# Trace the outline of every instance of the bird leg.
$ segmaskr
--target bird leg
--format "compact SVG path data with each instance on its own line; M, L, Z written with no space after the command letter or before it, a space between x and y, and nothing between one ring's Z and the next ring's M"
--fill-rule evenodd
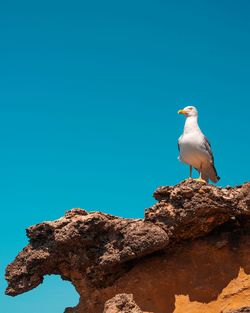
M190 164L190 174L189 178L193 179L192 178L192 166Z
M192 179L192 166L190 164L190 173L188 178L184 180L188 180Z
M202 178L202 163L199 170L199 175L200 173L199 178L193 179L199 182L201 182L208 183L203 179Z

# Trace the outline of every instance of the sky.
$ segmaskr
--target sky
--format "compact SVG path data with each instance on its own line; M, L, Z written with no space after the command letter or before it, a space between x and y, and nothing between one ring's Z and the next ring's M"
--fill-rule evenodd
M250 151L249 130L250 102L250 36L249 1L215 0L139 1L27 1L7 1L1 4L0 19L0 140L1 147L0 162L1 249L0 278L0 307L7 313L51 312L62 313L65 307L77 305L78 297L72 285L55 276L46 277L44 283L34 290L14 298L3 295L6 284L4 277L5 267L28 242L24 229L39 222L60 218L69 208L80 207L90 211L96 210L126 217L143 217L144 210L155 203L152 194L158 186L175 184L188 177L189 168L178 161L177 139L182 132L185 117L177 115L177 110L191 104L198 108L200 127L211 142L217 170L220 177L219 186L237 185L249 180L250 168L249 155Z

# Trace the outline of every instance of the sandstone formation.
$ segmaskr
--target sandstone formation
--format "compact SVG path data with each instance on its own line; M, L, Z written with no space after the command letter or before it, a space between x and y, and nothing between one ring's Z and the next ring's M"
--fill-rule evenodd
M30 242L17 256L15 260L6 268L6 278L8 282L6 294L14 296L30 290L42 283L44 276L54 274L72 282L80 296L79 304L74 308L66 308L65 313L146 313L209 313L248 312L250 302L250 182L236 187L221 188L191 180L187 180L175 186L159 187L154 194L157 204L146 210L144 219L126 219L98 212L89 213L81 209L76 209L66 212L65 216L55 221L41 223L28 228L27 232Z

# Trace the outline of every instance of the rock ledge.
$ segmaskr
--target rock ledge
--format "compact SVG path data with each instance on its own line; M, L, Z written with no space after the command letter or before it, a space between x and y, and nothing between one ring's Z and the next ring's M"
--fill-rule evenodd
M204 277L196 277L199 270L195 264L190 265L190 271L196 270L192 277L197 280L191 291L183 289L183 297L187 295L192 298L201 300L209 306L215 298L214 292L217 298L226 286L241 273L240 269L244 269L245 294L250 293L250 271L248 263L250 259L245 252L249 244L250 206L250 182L236 187L221 188L190 180L187 180L175 186L159 187L153 195L158 202L145 211L145 219L126 219L98 212L90 213L81 209L76 209L66 212L65 216L55 221L41 223L27 228L29 243L6 269L6 277L8 284L5 294L14 296L35 288L42 282L45 275L57 274L73 283L80 295L80 301L77 307L65 309L68 312L99 313L103 312L107 313L130 312L178 313L178 305L185 309L192 304L186 299L177 297L174 304L172 298L178 295L178 282L187 279L189 270L183 262L183 256L192 263L204 258L201 270L204 265ZM215 256L210 261L210 265L218 258L228 257L227 261L233 266L225 265L233 274L224 273L222 268L223 283L218 279L220 286L210 290L210 297L196 286L201 286L209 265L203 255L207 255L206 248ZM166 272L168 277L170 271L176 271L176 279L168 283L162 274ZM250 304L250 298L248 303L241 303L237 306L232 306L228 309L239 309ZM161 288L169 289L173 295L161 295ZM154 286L154 275L159 275L159 286ZM132 296L125 293L133 294L140 308L135 303ZM212 313L223 312L213 308ZM182 270L182 277L177 278ZM209 279L213 280L213 272ZM191 295L196 289L196 295ZM144 280L144 290L142 285Z

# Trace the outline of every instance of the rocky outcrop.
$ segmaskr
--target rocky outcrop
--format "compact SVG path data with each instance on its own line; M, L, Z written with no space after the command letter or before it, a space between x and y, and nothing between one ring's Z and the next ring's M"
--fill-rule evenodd
M131 293L130 295L126 294L119 294L114 297L106 302L105 305L103 313L143 313L137 305L133 299L133 295Z
M32 289L40 284L46 274L56 274L72 282L81 297L76 308L68 308L65 312L100 313L127 312L128 308L133 308L131 312L175 313L192 312L220 313L250 305L250 183L235 187L220 188L191 180L187 180L175 186L159 187L154 194L158 202L152 207L146 210L144 219L126 219L98 212L90 213L80 209L72 209L57 221L45 222L29 227L27 232L30 242L6 269L6 278L8 282L6 294L14 296Z

